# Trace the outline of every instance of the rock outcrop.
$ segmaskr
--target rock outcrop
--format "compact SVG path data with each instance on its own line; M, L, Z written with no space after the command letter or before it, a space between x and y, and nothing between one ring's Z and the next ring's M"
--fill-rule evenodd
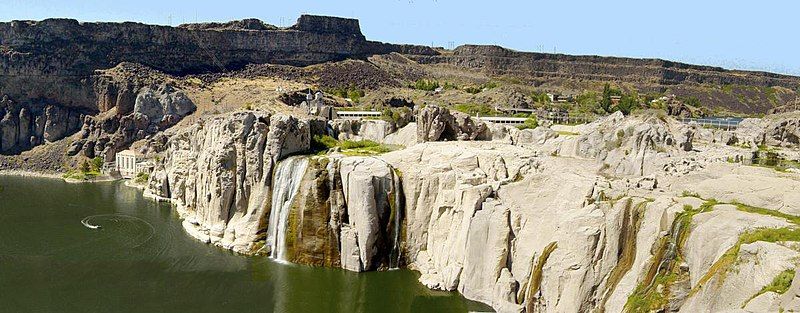
M625 118L619 111L611 115L583 127L582 134L564 142L558 152L562 155L596 159L601 165L601 170L611 174L634 175L642 176L661 170L670 152L691 151L694 134L694 129L681 126L664 118L653 115L648 115L641 117Z
M474 119L467 114L460 112L452 112L445 108L433 105L429 105L419 111L416 118L417 128L417 138L418 142L435 141L474 140L487 140L491 139L491 133L486 124L481 121Z
M122 105L126 100L118 100L112 111L96 116L86 116L78 138L71 145L67 155L74 155L81 153L87 157L104 156L107 161L112 161L116 152L121 151L135 141L144 139L176 124L184 117L194 112L196 108L195 104L182 92L169 85L163 84L157 86L146 86L134 91L123 91L119 97L130 97L134 99L132 105ZM132 94L126 96L127 92Z
M362 140L369 140L377 142L384 142L384 139L395 131L394 126L389 122L381 120L333 120L329 123L332 129L332 135L339 140L351 140L355 141Z
M173 201L184 221L184 227L196 238L238 251L249 251L261 232L269 210L269 201L273 187L272 172L278 160L293 153L308 150L310 146L310 129L308 122L281 115L271 116L259 113L241 112L219 117L193 125L171 137L163 160L158 164L148 184L147 193Z
M793 177L763 172L772 170L708 161L715 154L693 146L694 129L654 116L626 117L614 115L596 123L575 128L582 134L544 136L555 131L546 128L531 130L543 136L513 132L515 140L527 136L524 145L502 140L482 141L421 142L377 157L347 157L335 153L324 156L289 156L309 149L309 138L323 129L318 121L252 112L239 112L204 121L170 137L164 157L152 175L146 192L175 202L189 233L202 240L243 253L264 253L283 261L364 271L407 266L421 272L420 282L433 289L459 291L467 298L483 302L502 312L672 311L707 312L746 308L757 311L796 306L792 297L759 292L772 278L797 266L798 246L794 243L741 239L747 235L770 230L795 231L794 216L800 213L792 192L779 192L770 186L783 185L784 191L800 188ZM662 163L691 158L705 160L705 165L686 172L670 172ZM437 128L437 117L449 114L433 107L427 118L419 121L429 130ZM614 162L607 168L596 169L604 162ZM763 208L750 209L737 201Z
M71 134L80 129L84 115L80 110L53 105L37 104L24 106L14 102L7 96L3 96L0 100L0 154L12 154L27 150L40 144L59 140Z

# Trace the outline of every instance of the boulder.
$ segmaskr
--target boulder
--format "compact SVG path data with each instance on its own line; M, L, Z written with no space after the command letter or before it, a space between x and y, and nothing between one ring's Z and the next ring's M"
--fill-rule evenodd
M467 114L459 112L451 112L445 108L433 105L429 105L419 111L417 115L417 139L419 142L432 141L475 140L487 140L491 139L491 133L486 124L481 121L474 119Z

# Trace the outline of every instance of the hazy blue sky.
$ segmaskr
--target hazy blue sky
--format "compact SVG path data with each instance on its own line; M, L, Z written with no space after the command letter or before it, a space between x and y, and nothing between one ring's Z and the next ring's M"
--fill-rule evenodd
M280 26L291 25L301 13L329 15L358 18L368 39L396 43L411 43L449 47L468 43L501 45L515 50L639 57L653 57L699 64L715 65L730 68L761 70L800 75L800 1L748 1L674 0L661 2L642 0L611 1L539 0L515 1L395 0L378 1L306 0L258 1L145 0L127 1L101 0L68 1L34 0L0 0L0 20L39 19L54 17L67 17L85 21L135 21L158 24L176 24L198 21L222 21L252 17Z

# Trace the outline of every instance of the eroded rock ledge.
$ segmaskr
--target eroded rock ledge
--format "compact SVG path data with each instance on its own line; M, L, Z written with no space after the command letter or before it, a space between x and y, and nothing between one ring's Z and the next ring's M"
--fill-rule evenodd
M165 156L150 179L146 193L174 202L189 233L201 240L244 253L264 254L285 261L363 271L405 266L421 272L421 282L433 289L456 290L468 298L484 302L502 312L563 312L660 310L692 312L742 309L758 311L795 307L796 286L783 295L758 293L774 276L797 266L798 246L794 242L741 241L744 234L782 229L797 231L793 217L800 209L792 194L800 189L798 176L720 161L718 152L727 149L694 140L700 129L654 115L631 117L613 115L594 123L573 128L574 133L556 132L545 127L525 131L488 124L467 117L461 122L443 109L432 107L418 114L417 121L386 137L403 137L407 148L378 156L306 155L313 135L325 132L325 122L256 112L232 113L204 121L179 132L169 139ZM742 201L762 208L750 209L735 201ZM779 195L770 190L779 187L786 192ZM373 128L378 122L358 126Z

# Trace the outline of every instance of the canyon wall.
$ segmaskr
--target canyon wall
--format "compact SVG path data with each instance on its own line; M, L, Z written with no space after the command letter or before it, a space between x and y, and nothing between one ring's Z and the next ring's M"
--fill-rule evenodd
M297 24L287 29L267 28L255 30L246 28L210 29L199 27L176 27L149 25L138 23L86 23L65 19L49 19L41 21L13 21L0 24L0 94L6 94L20 102L35 99L55 102L62 105L95 109L91 77L95 70L111 68L122 62L137 63L170 74L180 75L196 73L221 72L239 69L248 64L270 63L302 66L352 58L365 58L370 55L394 52L420 54L436 54L428 47L385 44L366 40L360 31L357 20L303 15L299 18Z
M586 56L528 52L520 52L496 46L465 45L456 48L451 54L425 55L411 57L421 63L431 64L442 63L467 68L485 71L497 75L516 75L521 77L562 78L602 81L614 81L644 84L669 85L688 84L733 85L742 85L766 87L779 86L794 90L800 87L800 77L763 72L728 70L717 67L694 65L657 59L643 59L618 57Z

